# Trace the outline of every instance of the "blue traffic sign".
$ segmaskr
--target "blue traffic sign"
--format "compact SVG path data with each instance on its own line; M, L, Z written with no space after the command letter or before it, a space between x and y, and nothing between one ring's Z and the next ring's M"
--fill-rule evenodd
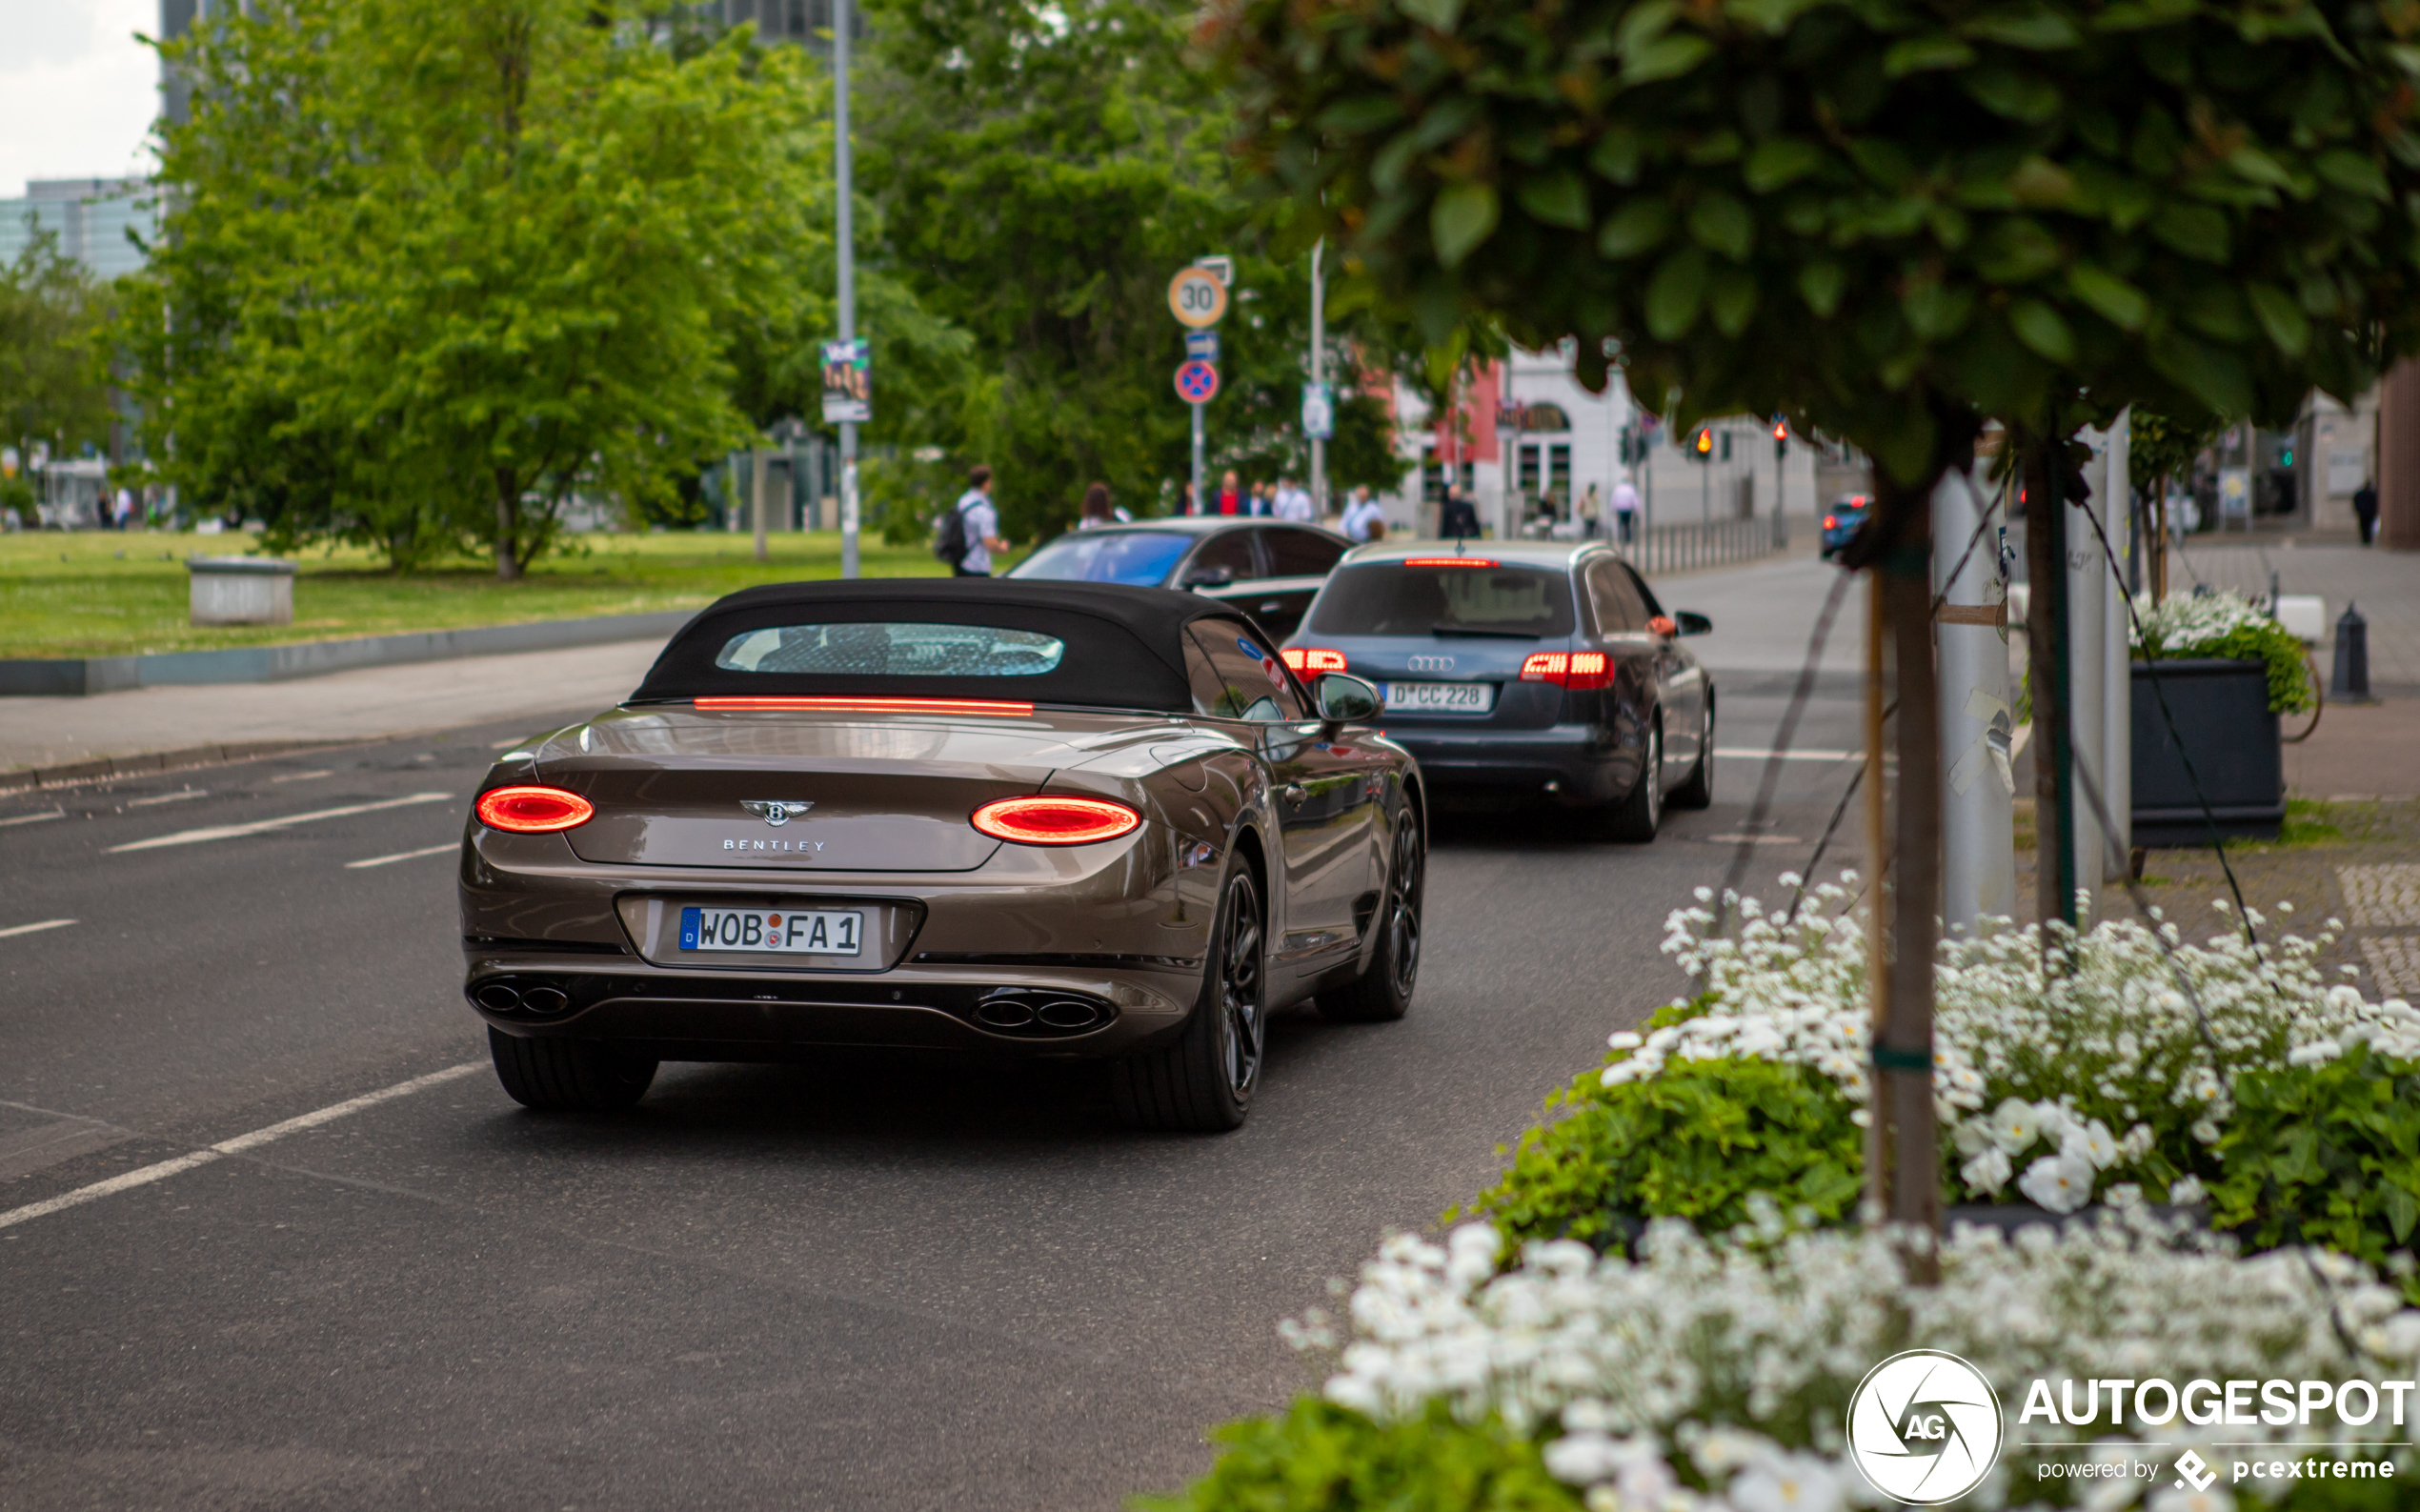
M1215 330L1185 333L1185 347L1187 359L1216 364L1220 356L1219 335Z
M1178 393L1187 402L1197 405L1205 404L1219 393L1220 379L1217 368L1208 362L1195 359L1187 361L1177 370L1174 382Z

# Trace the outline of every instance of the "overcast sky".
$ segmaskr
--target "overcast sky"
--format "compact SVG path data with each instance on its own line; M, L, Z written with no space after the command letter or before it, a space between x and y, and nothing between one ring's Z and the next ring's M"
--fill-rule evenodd
M115 176L148 171L150 160L144 144L158 105L156 54L134 39L135 31L153 32L158 25L157 0L0 0L0 198L20 195L28 179Z

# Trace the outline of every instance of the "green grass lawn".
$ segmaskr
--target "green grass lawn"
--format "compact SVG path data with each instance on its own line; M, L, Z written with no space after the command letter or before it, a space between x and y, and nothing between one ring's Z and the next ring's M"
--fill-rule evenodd
M249 535L96 532L0 534L0 657L67 657L194 650L594 616L700 606L722 595L757 583L838 576L837 533L775 534L765 564L754 561L751 536L715 533L571 536L514 583L501 583L473 562L400 576L382 570L369 553L350 548L315 549L300 554L292 626L197 629L188 624L188 575L181 562L190 554L242 554L257 549ZM945 571L922 544L893 548L869 535L863 543L863 570L870 576L936 576Z

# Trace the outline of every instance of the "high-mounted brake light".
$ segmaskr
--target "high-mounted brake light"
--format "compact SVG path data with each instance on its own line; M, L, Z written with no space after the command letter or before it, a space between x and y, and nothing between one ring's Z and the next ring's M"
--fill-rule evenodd
M1340 673L1347 670L1347 658L1341 651L1323 648L1283 648L1279 655L1286 665L1298 674L1311 675L1328 673Z
M1612 681L1612 665L1606 654L1600 652L1561 653L1533 653L1523 662L1520 675L1521 680L1543 682L1581 691L1603 689Z
M1030 703L964 699L831 696L703 696L691 699L694 709L714 712L780 711L961 715L1023 717L1032 716L1035 706Z
M985 835L1013 843L1035 845L1077 845L1107 840L1128 834L1141 824L1140 816L1127 806L1107 800L1071 796L1021 796L995 801L978 808L970 818L973 826Z
M479 822L493 829L513 833L546 833L567 830L587 822L595 814L594 806L580 795L550 787L523 785L496 788L480 795L474 808Z
M1499 560L1470 556L1438 556L1434 557L1413 557L1403 559L1401 564L1407 568L1495 568L1501 565Z

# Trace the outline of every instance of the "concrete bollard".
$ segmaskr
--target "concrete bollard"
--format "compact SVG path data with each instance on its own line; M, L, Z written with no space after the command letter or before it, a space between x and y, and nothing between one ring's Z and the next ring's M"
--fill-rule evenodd
M2348 703L2365 703L2374 701L2370 692L2367 649L2367 620L2358 613L2357 604L2349 602L2348 609L2336 623L2332 673L2328 696L2331 700Z
M192 556L186 561L190 575L189 620L194 626L264 624L290 625L293 618L292 591L296 563L274 558Z

